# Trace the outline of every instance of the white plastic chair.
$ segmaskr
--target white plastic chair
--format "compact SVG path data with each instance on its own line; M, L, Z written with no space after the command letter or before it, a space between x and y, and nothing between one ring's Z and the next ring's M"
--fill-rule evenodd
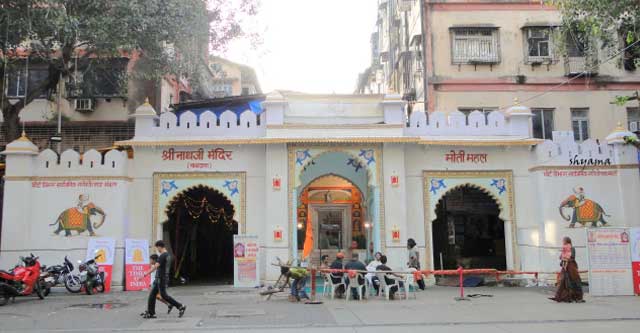
M357 289L359 300L363 300L364 296L366 292L366 280L362 274L358 273L355 278L350 278L348 279L349 283L345 288L346 292L346 296L345 297L347 302L350 298L351 294L351 289ZM360 278L361 280L362 278L363 282L361 285L359 282Z
M338 276L334 276L333 274L325 274L327 273L323 274L324 278L323 292L323 296L324 298L325 294L330 295L332 300L333 299L334 299L338 288L341 286L346 289L346 287L343 278ZM340 278L341 282L335 283L333 282L332 277L336 278Z
M389 274L387 274L381 273L383 274L379 274L379 278L380 282L381 292L383 292L386 299L387 300L391 299L390 298L391 290L393 287L397 287L397 292L401 291L400 290L400 287L399 278ZM391 284L388 284L385 278L386 277L390 278L389 279L395 281Z
M406 298L407 300L409 296L410 289L413 288L413 293L414 299L417 299L417 294L416 290L418 287L413 274L412 270L411 273L406 275L404 282L404 287Z

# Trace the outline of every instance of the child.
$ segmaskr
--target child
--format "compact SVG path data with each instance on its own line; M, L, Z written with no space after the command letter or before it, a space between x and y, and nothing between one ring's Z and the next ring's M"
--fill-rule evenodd
M163 299L160 295L160 293L156 294L156 299L168 306L168 312L166 313L170 314L173 308L173 306ZM151 266L155 265L157 261L159 256L156 254L152 254L150 257L150 266ZM151 287L150 285L151 290L153 288L153 284L156 283L155 275L156 273L155 271L150 274L150 277L152 285ZM144 316L144 313L140 314Z

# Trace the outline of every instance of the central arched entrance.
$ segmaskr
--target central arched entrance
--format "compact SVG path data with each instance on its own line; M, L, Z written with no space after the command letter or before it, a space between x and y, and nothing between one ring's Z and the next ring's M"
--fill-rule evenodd
M223 194L217 190L204 185L198 185L189 188L176 195L168 204L166 208L167 222L163 224L163 233L168 236L175 260L172 264L174 273L172 277L186 279L187 281L232 283L233 277L233 257L232 253L233 241L233 235L238 233L238 223L234 220L235 208L229 199Z
M362 259L366 258L366 250L370 245L371 240L370 225L366 225L366 208L363 202L363 194L355 184L343 177L331 174L327 174L319 177L311 182L301 192L298 208L297 241L298 252L303 250L308 227L311 226L314 240L311 261L318 262L320 257L325 254L334 259L337 252L346 250L360 252Z
M504 271L507 267L506 260L504 221L500 219L500 206L489 194L477 187L464 185L449 190L438 202L436 206L436 218L433 222L433 260L435 268L454 269L460 266L467 268L493 268Z

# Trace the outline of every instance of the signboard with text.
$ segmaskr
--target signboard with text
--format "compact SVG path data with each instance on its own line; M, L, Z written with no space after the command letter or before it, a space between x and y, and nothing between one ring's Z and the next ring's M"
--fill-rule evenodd
M633 279L634 291L636 295L640 295L640 228L636 227L630 229L630 245L631 251L632 269Z
M258 236L242 235L234 235L233 249L234 261L234 287L254 287L259 286L259 280L258 263L259 249Z
M587 249L589 268L589 289L591 295L596 296L606 296L633 295L633 281L631 269L631 253L629 243L630 239L629 230L626 228L600 228L596 229L587 229Z
M145 277L144 279L138 280L149 268L149 247L148 240L144 239L125 239L125 290L130 291L136 291L148 289L150 286L150 276Z
M99 266L99 271L104 272L105 278L105 292L109 292L110 290L112 278L112 270L115 254L115 239L111 238L90 238L87 251L86 260L90 260L98 256L96 260Z

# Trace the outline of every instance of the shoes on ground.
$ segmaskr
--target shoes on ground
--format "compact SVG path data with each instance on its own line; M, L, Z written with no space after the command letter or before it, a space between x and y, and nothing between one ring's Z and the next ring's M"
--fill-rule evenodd
M183 317L184 313L186 312L186 308L187 308L184 304L179 310L179 318Z

